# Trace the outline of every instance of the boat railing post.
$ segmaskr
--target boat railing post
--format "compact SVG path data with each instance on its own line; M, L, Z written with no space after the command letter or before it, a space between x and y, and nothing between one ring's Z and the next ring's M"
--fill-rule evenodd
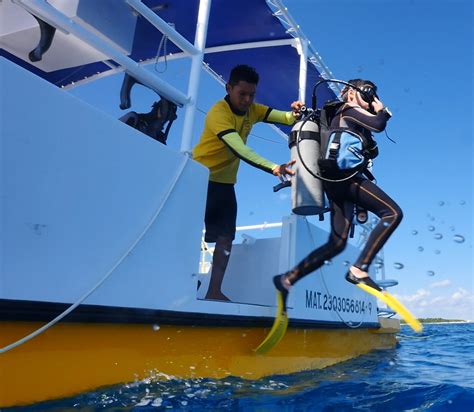
M192 56L191 68L190 73L188 89L188 103L186 106L180 152L190 154L192 143L194 121L197 105L197 95L198 93L205 47L206 43L208 23L211 4L211 0L200 0L199 7L194 46L200 52Z
M157 76L142 67L135 61L129 57L105 40L101 38L80 24L72 20L60 11L45 1L37 0L15 0L13 1L31 13L57 28L73 35L80 39L96 50L113 60L124 68L127 73L166 98L180 105L187 105L189 98L179 90ZM173 30L170 26L169 29Z
M303 38L297 38L297 49L300 57L299 80L299 89L298 100L305 103L306 95L307 73L308 44L308 41Z
M126 3L147 20L156 28L167 37L178 47L185 52L191 55L197 55L201 52L195 47L169 24L162 19L140 0L126 0Z
M281 0L266 0L267 4L272 10L276 10L274 14L284 25L288 27L287 32L297 39L304 39L307 43L308 52L307 53L309 62L317 68L323 78L330 79L335 77L323 61L320 55L314 48L311 43L306 37L299 26L289 12L287 6L286 8ZM340 86L333 83L329 83L328 86L336 95L340 93Z

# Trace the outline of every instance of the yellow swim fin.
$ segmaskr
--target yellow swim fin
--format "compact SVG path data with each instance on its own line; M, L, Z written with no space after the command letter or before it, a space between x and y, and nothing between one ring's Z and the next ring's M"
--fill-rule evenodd
M393 296L386 291L380 292L373 288L362 283L355 285L362 289L366 292L378 298L384 302L392 309L397 312L414 331L419 333L423 330L423 326L409 311L406 307Z
M272 327L269 333L265 339L254 351L258 354L263 354L269 351L278 344L285 334L287 329L288 323L288 317L285 305L283 294L277 290L277 311L275 319Z

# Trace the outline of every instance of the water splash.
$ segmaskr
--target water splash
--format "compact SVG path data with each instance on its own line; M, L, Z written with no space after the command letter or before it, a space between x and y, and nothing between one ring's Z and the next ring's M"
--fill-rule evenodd
M453 240L457 243L462 243L466 240L465 239L462 235L456 234L455 236L454 234Z

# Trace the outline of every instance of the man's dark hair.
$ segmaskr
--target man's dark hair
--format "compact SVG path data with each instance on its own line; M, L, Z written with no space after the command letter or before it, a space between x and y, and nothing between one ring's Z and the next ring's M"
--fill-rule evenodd
M231 86L235 86L239 81L243 81L247 82L251 84L258 84L259 78L258 74L254 68L247 65L237 65L231 70L230 77L228 82Z

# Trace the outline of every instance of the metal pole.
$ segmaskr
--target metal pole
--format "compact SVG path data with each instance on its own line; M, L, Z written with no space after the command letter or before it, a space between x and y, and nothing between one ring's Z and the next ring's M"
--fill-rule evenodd
M302 38L298 38L298 45L297 49L300 56L299 82L299 98L298 96L299 101L305 102L306 96L307 71L307 59L308 43L306 39Z
M136 62L132 59L128 57L107 42L81 26L50 5L46 1L36 0L14 0L34 15L39 17L56 27L65 30L83 41L119 64L125 68L126 72L145 85L149 87L166 98L175 102L181 105L187 104L189 98L180 91L143 68Z
M267 0L267 4L277 8L278 10L275 14L276 17L282 16L286 24L291 28L286 31L296 38L307 40L307 47L309 55L309 59L312 64L316 66L322 77L330 79L335 77L324 62L319 54L314 48L311 43L306 37L299 26L289 12L287 6L286 8L281 0ZM327 85L333 90L336 95L340 92L340 88L334 84Z
M188 89L188 95L189 101L186 107L183 129L183 133L180 151L186 153L190 153L192 145L193 130L195 113L196 112L197 96L199 89L199 85L206 41L209 16L211 4L211 0L200 0L194 46L199 50L199 54L193 55L192 60Z
M127 3L135 10L139 13L155 27L166 36L177 46L182 50L192 55L196 55L201 52L195 47L184 37L179 33L171 26L151 10L147 6L143 4L141 0L126 0Z

